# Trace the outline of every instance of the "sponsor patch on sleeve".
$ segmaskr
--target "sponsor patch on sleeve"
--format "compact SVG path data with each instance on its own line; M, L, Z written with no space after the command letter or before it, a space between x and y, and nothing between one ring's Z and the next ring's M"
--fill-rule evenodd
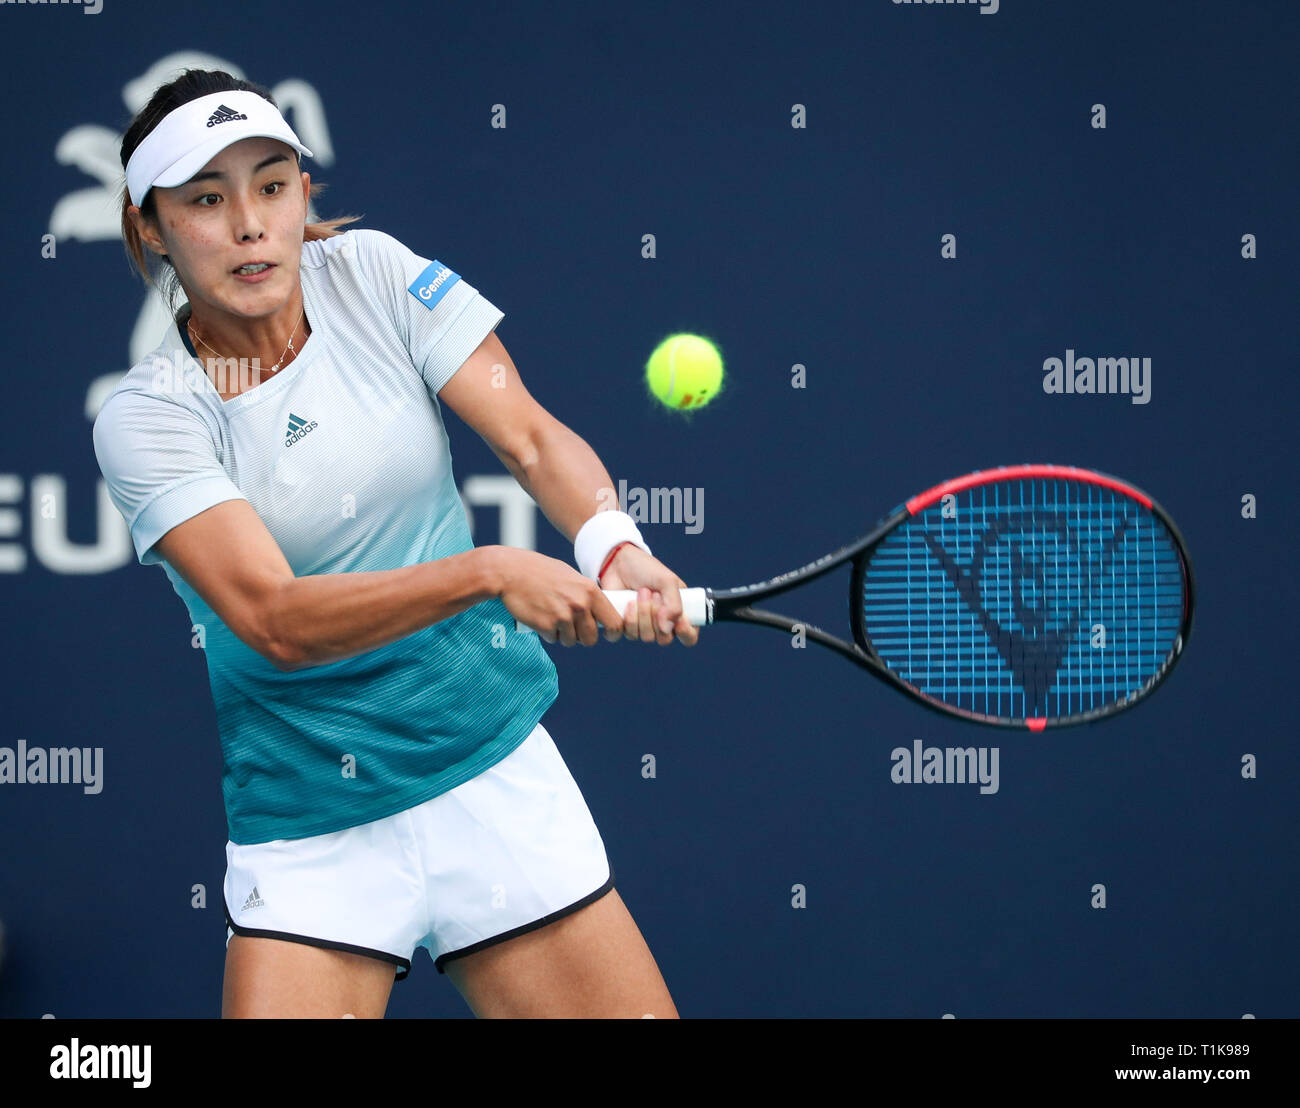
M425 307L432 310L451 287L460 280L460 276L435 259L408 287L408 291Z

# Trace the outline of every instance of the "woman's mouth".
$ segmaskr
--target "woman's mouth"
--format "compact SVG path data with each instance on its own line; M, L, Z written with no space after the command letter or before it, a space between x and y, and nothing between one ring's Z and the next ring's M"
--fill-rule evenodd
M247 282L256 282L264 279L275 267L273 263L263 262L254 262L237 268L232 272L240 279Z

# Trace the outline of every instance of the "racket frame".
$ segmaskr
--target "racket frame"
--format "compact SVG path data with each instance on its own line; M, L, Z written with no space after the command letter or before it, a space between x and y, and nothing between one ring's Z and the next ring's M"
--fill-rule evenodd
M1078 467L1028 464L977 471L936 485L899 506L862 537L799 568L755 584L727 589L705 589L709 622L740 622L770 627L790 635L800 630L808 639L829 648L938 714L991 726L1040 732L1049 727L1065 727L1091 723L1135 706L1166 678L1182 655L1190 636L1195 593L1194 575L1182 535L1164 509L1139 488L1110 475ZM924 692L884 665L867 632L865 609L861 602L870 553L894 530L945 496L982 484L1020 479L1061 479L1086 482L1120 492L1148 509L1170 535L1179 559L1184 583L1184 600L1180 631L1160 668L1139 689L1114 703L1059 719L1036 717L993 717L951 705ZM849 592L850 622L854 642L847 642L808 622L752 605L754 601L768 599L813 581L849 561L853 563Z

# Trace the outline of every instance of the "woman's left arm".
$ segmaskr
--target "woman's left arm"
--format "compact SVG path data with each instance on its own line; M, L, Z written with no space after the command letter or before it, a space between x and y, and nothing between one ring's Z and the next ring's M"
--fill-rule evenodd
M438 393L439 402L448 406L484 440L557 529L572 543L583 524L598 510L618 508L613 480L593 450L584 440L545 410L527 391L505 347L493 331ZM623 612L627 636L668 645L675 636L686 645L695 645L699 631L684 619L679 591L686 583L653 556L630 544L622 546L600 580L605 589L638 589L638 598Z

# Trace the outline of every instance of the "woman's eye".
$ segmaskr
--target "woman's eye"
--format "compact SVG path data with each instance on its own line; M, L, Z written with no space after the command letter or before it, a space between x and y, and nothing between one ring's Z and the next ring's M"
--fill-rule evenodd
M201 195L195 198L194 202L200 206L214 206L216 201L220 200L219 194L211 193ZM263 186L263 192L267 194L267 190L273 190L268 195L276 195L285 188L285 184L283 181L275 181Z

